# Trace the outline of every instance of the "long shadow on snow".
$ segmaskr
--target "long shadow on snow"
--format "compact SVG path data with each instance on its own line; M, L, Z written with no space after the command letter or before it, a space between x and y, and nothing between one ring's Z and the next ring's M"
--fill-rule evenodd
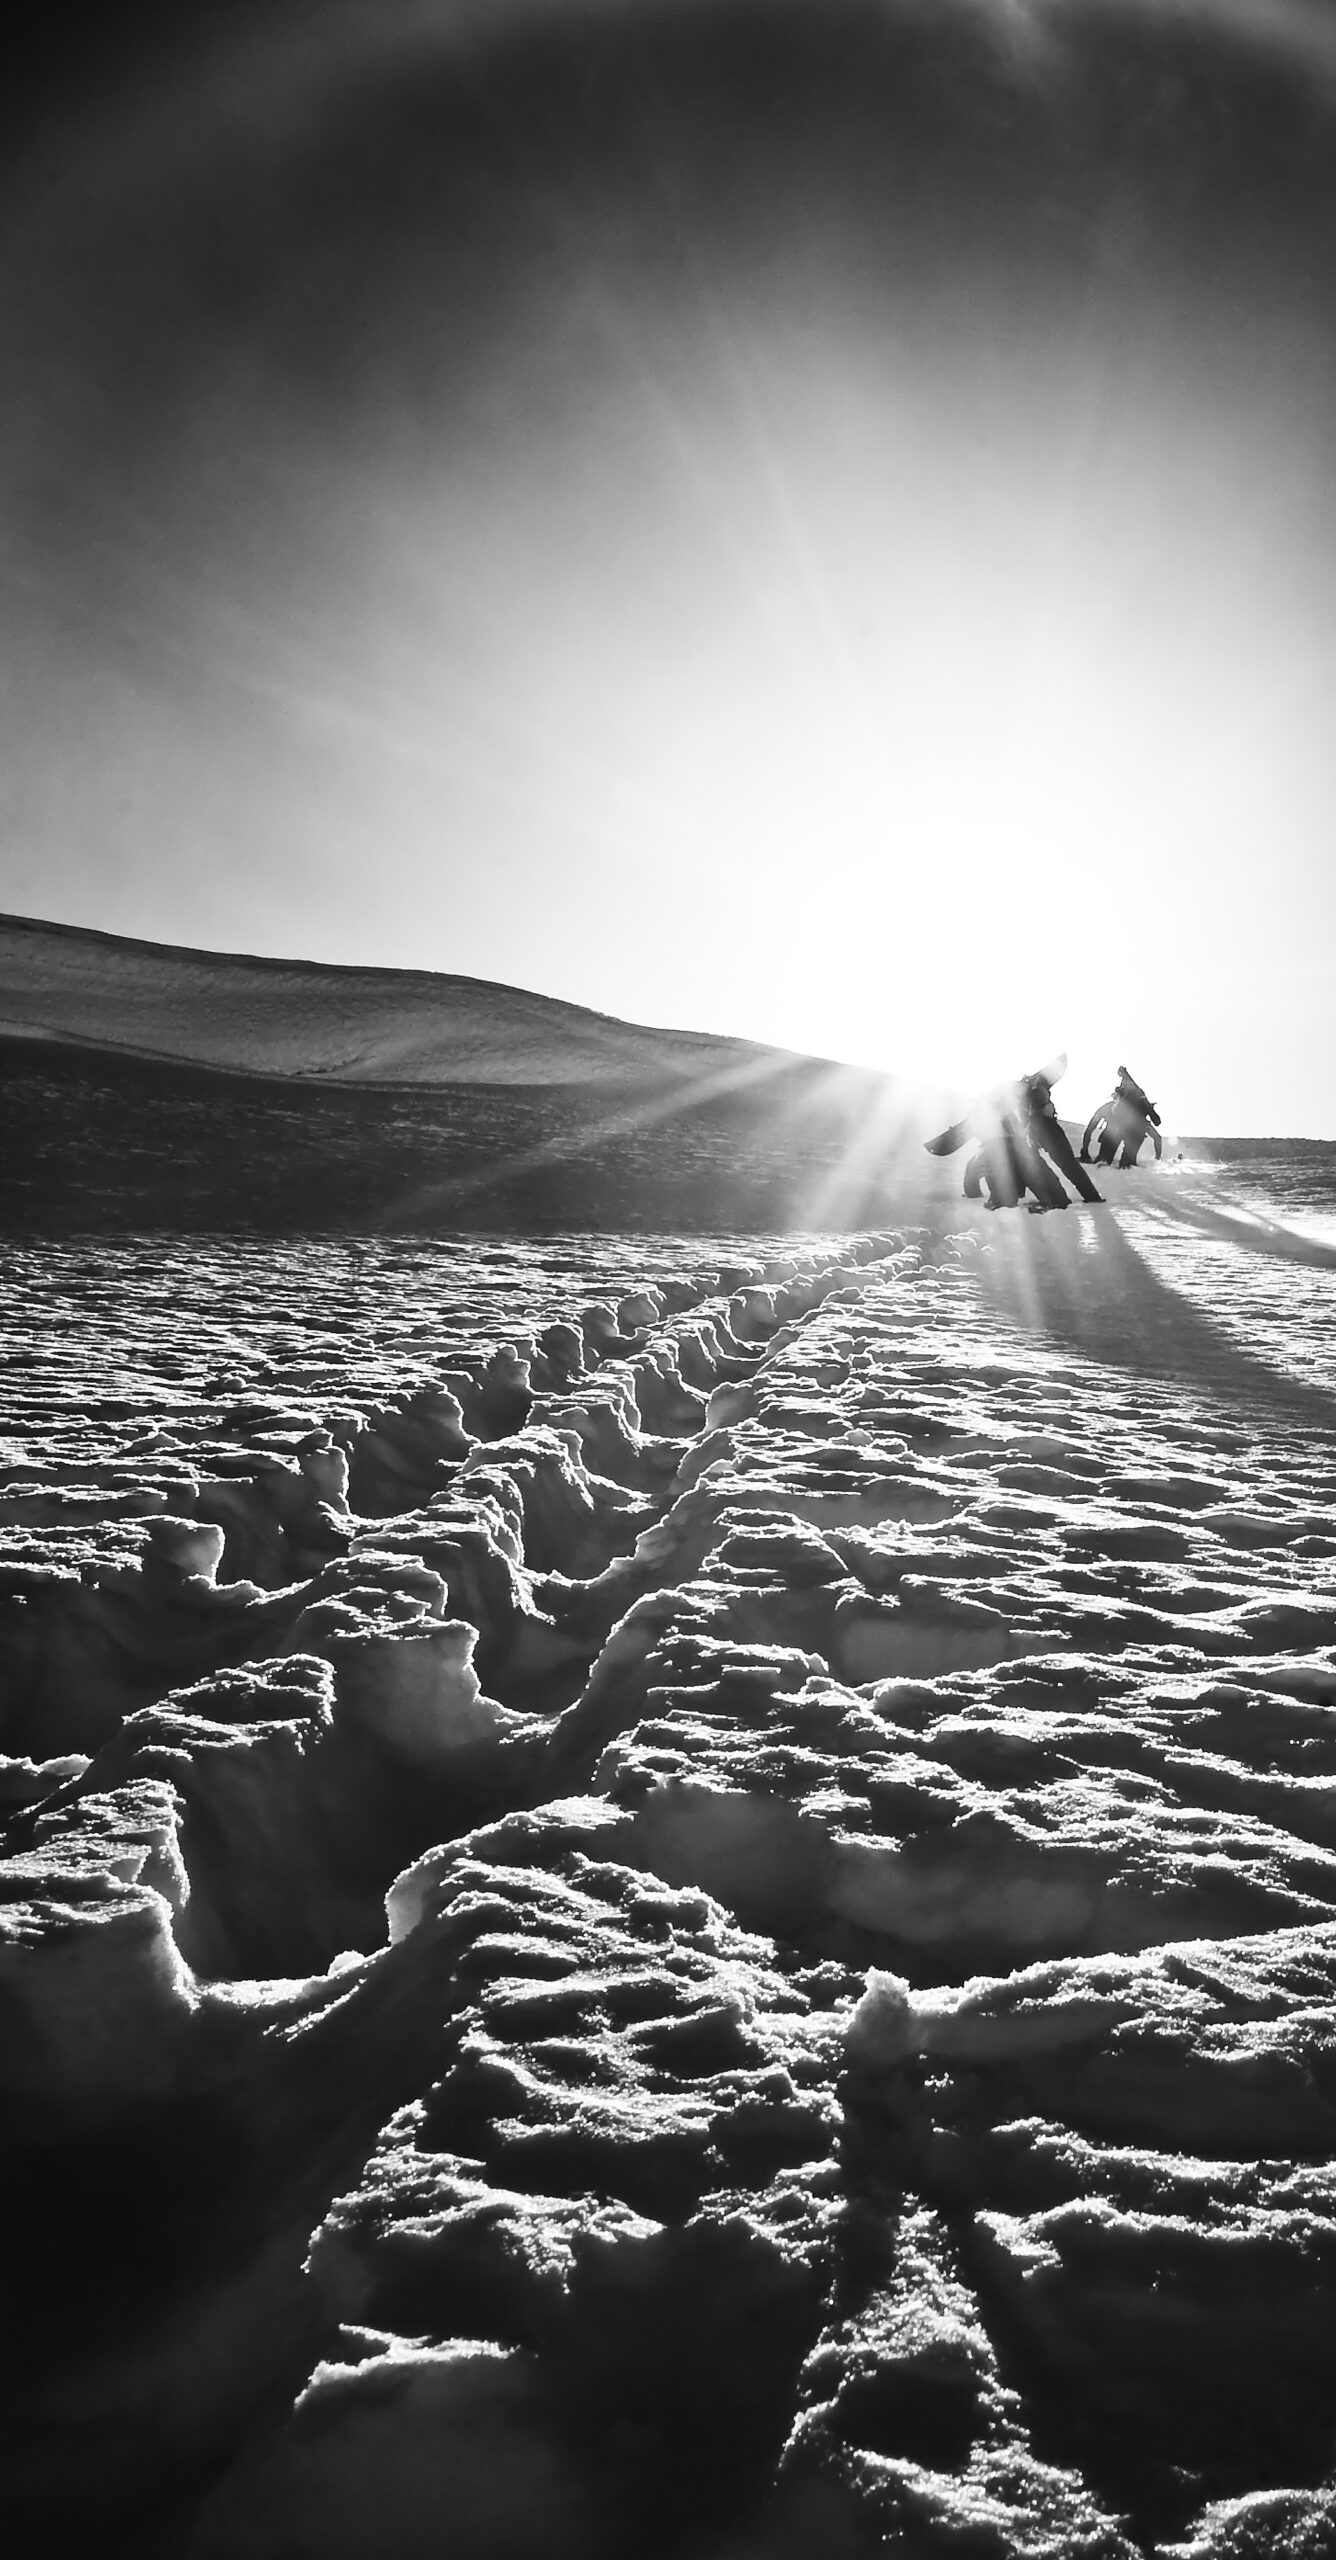
M1305 1381L1290 1378L1244 1348L1209 1317L1156 1277L1128 1239L1113 1208L1106 1206L1038 1218L1016 1215L991 1221L980 1272L983 1290L1012 1320L1099 1360L1157 1380L1247 1407L1254 1418L1264 1411L1323 1430L1336 1429L1336 1396Z

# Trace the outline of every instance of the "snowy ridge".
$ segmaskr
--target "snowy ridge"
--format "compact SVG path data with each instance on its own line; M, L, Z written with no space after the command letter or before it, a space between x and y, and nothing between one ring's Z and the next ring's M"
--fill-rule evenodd
M8 1141L0 1161L0 1223L13 1232L441 1233L476 1227L502 1231L858 1227L882 1220L894 1188L900 1213L928 1179L915 1096L898 1079L750 1043L624 1023L518 989L422 972L333 968L179 950L13 919L0 921L0 1070Z
M683 1080L716 1074L746 1082L792 1056L728 1038L628 1024L576 1005L497 983L424 971L337 966L186 949L14 916L0 916L0 1033L96 1046L248 1074L379 1085Z

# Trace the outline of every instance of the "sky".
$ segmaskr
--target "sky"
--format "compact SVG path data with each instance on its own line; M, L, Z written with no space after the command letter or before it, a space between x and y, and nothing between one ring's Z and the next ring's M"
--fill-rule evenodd
M640 1020L737 1034L970 1088L1068 1053L1060 1106L1082 1117L1126 1063L1180 1131L1336 1135L1336 19L1317 0L264 0L197 0L193 10L52 11L9 98L0 200L0 321L8 389L0 436L0 908L198 947L476 973Z

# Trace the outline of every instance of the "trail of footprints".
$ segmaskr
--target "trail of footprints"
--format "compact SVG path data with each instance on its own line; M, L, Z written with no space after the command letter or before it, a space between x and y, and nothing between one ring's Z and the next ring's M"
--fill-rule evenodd
M266 1396L152 1425L131 1396L77 1441L15 1448L0 1480L0 1669L4 1679L0 2041L8 2197L8 2496L32 2555L83 2535L146 2560L440 2560L801 2560L876 2552L1181 2560L1336 2548L1336 2049L1336 1456L1293 1426L1206 1414L1165 1386L1138 1418L1116 1376L986 1320L970 1244L913 1233L690 1269L434 1363L430 1384L315 1415L274 1368Z

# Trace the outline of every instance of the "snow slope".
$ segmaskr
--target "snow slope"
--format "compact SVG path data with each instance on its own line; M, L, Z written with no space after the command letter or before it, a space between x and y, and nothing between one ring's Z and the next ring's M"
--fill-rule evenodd
M632 1024L528 991L472 978L421 971L336 966L180 948L16 916L0 916L0 1034L97 1045L124 1052L255 1074L362 1084L676 1082L746 1084L792 1056L739 1040Z
M12 2364L0 2387L6 2505L26 2551L90 2547L123 2560L695 2560L965 2560L1324 2560L1336 2545L1330 2414L1336 2381L1336 1459L1336 1345L1309 1298L1326 1266L1223 1244L1194 1182L1136 1174L1105 1208L842 1238L77 1239L9 1249L12 1373L0 1447L0 2173L23 2204L6 2244Z

